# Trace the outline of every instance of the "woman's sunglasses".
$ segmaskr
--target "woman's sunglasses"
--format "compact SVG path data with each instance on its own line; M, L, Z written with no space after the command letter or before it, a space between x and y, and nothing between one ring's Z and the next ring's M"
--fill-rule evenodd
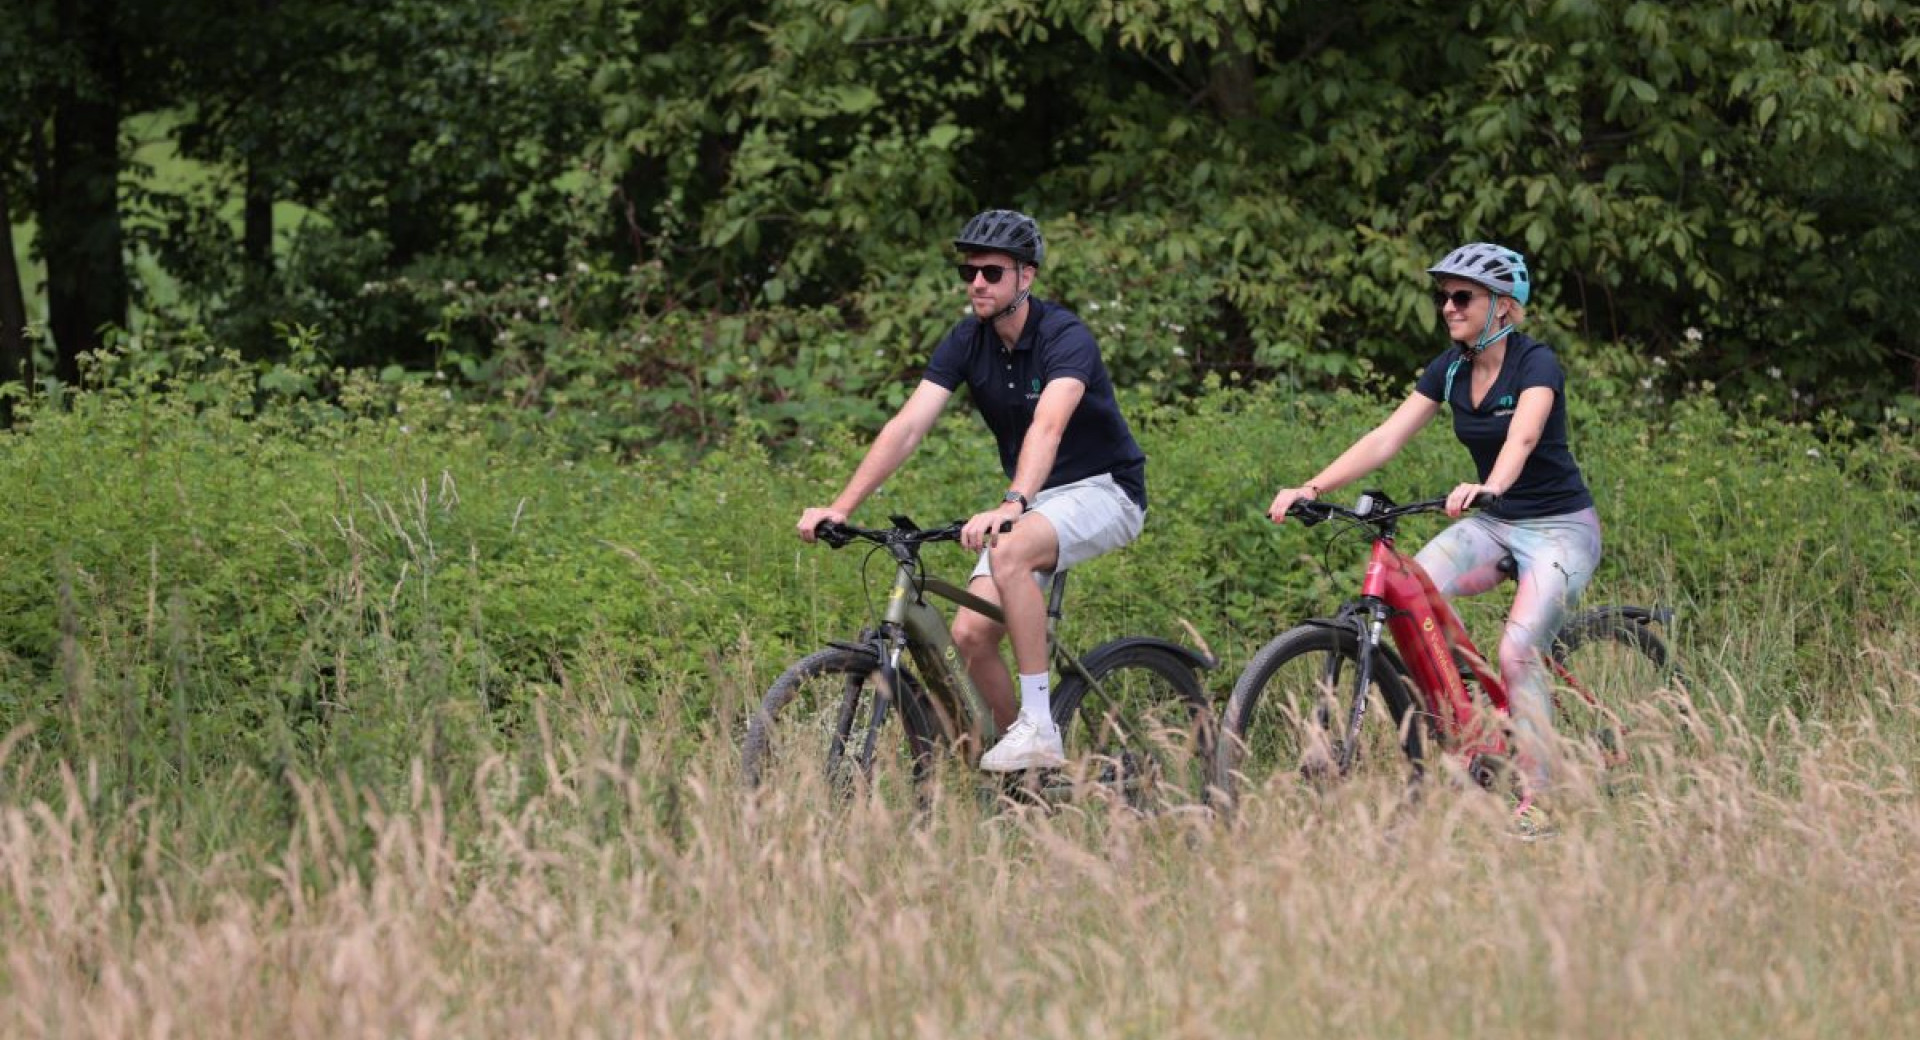
M1478 294L1471 290L1461 289L1450 291L1437 290L1433 292L1433 300L1437 309L1443 309L1448 302L1452 303L1456 309L1464 311L1472 302Z
M1010 268L1002 265L977 265L962 263L957 265L957 269L963 283L971 285L975 279L976 275L984 277L987 284L992 285L997 285Z

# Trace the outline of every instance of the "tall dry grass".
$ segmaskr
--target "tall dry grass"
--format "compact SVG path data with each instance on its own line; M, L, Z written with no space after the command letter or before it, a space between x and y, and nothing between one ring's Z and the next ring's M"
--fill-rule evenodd
M383 805L345 779L302 779L290 829L262 850L188 859L166 816L151 806L99 817L86 769L65 771L63 798L16 800L20 770L62 768L0 752L0 1031L9 1036L1290 1036L1910 1036L1920 1024L1920 805L1912 772L1920 746L1920 638L1896 632L1845 671L1858 708L1839 723L1751 725L1737 662L1753 645L1696 663L1696 691L1641 704L1629 769L1564 796L1553 840L1516 842L1494 798L1439 782L1413 807L1391 779L1316 796L1283 779L1251 794L1231 824L1191 811L1142 815L1097 797L1050 811L981 799L969 777L945 776L923 809L887 775L871 795L839 808L807 778L789 773L759 798L742 797L729 735L688 743L684 734L549 726L536 762L493 760L461 783L465 815L422 763L403 804Z

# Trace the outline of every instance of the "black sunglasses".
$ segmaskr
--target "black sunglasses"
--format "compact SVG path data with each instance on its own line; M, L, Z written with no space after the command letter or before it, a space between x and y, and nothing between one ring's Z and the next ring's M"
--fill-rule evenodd
M1450 301L1456 309L1464 311L1472 302L1478 294L1471 290L1462 289L1450 291L1436 290L1432 293L1435 307L1440 310Z
M997 285L1001 279L1010 269L1006 266L993 264L985 265L977 265L962 263L956 266L963 283L971 285L977 275L984 276L986 283L990 285Z

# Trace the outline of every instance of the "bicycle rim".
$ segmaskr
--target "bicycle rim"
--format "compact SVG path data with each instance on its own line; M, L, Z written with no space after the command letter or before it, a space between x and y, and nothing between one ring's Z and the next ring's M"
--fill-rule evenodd
M898 697L876 738L873 761L865 755L881 678L880 664L871 653L832 647L812 654L791 666L770 687L759 710L750 721L742 752L743 778L750 787L822 781L833 800L843 800L873 781L876 765L884 765L904 751ZM904 683L911 685L913 679L901 672Z
M1196 806L1203 803L1215 729L1210 704L1197 674L1188 662L1165 649L1142 645L1089 654L1087 667L1094 684L1075 674L1063 680L1055 702L1056 723L1062 730L1071 775L1076 782L1095 784L1123 796L1135 809L1154 810Z
M1645 731L1638 721L1659 710L1667 695L1679 687L1680 677L1668 647L1654 628L1644 621L1602 609L1578 615L1562 628L1554 649L1555 669L1553 688L1556 733L1587 766L1611 770L1627 763L1634 738Z
M1339 765L1344 753L1350 764L1345 776L1386 771L1405 778L1410 758L1424 749L1424 728L1412 727L1413 740L1403 740L1401 724L1409 715L1406 689L1383 659L1376 662L1367 693L1368 703L1356 742L1348 749L1346 730L1358 675L1358 641L1354 633L1333 625L1301 625L1272 640L1253 657L1237 682L1224 713L1212 783L1229 803L1241 789L1260 787L1280 775L1300 778L1321 787L1343 778Z

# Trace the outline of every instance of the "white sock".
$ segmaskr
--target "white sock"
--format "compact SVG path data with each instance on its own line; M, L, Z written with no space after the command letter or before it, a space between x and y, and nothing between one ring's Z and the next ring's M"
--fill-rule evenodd
M1049 675L1045 673L1030 675L1022 673L1019 677L1021 697L1021 713L1046 729L1053 727L1050 705L1050 694Z

